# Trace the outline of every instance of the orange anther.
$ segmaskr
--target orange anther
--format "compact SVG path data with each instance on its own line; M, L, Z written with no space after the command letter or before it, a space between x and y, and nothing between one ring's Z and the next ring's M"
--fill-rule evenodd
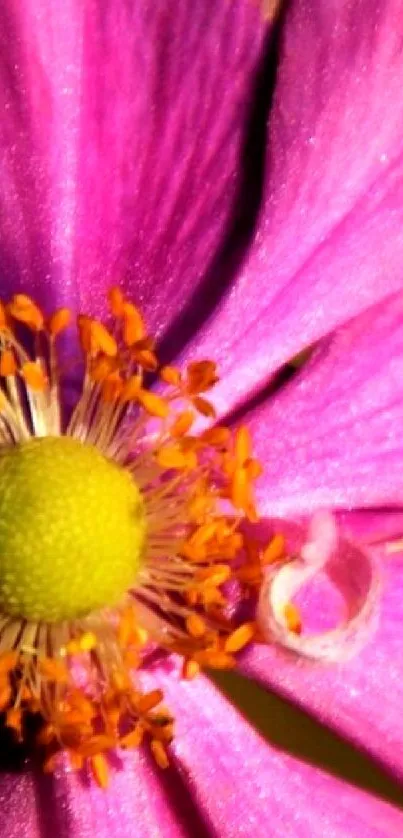
M238 463L242 466L251 455L251 440L249 431L246 426L242 426L236 431L235 442L235 456Z
M144 370L152 372L157 370L158 366L158 360L154 352L148 349L141 349L137 350L133 353L134 359Z
M77 709L81 715L86 721L90 720L94 717L95 713L94 705L92 701L88 698L78 689L75 689L70 695L70 699L69 699L71 707Z
M200 672L200 665L195 660L191 659L185 661L183 667L183 677L189 680L193 680Z
M207 400L199 396L194 396L192 402L197 411L202 415L209 418L216 418L216 412L214 406Z
M139 311L136 306L126 301L123 306L123 339L125 344L130 347L145 336L145 328L143 320Z
M14 353L11 349L5 349L2 354L0 360L0 376L6 377L9 376L14 376L17 370L17 364Z
M85 718L82 712L77 708L64 711L63 714L63 726L66 730L79 727L81 734L84 729L88 729L91 734L92 728L88 725L88 721L92 720L93 714L89 717Z
M41 311L31 298L23 294L16 294L13 298L8 307L9 312L13 318L29 327L35 331L40 331L44 325L44 317Z
M63 655L68 654L66 655L74 656L80 654L81 651L78 640L72 639L63 647L61 651Z
M251 458L245 465L245 467L249 480L254 480L258 478L263 472L263 468L261 464L257 459Z
M195 652L194 656L197 661L204 666L206 666L215 669L233 669L236 663L235 658L223 651L215 651L203 650L199 652Z
M157 716L155 722L151 725L153 738L159 741L164 742L169 744L172 741L174 732L174 726L172 721L167 722L166 720L159 721Z
M56 735L56 731L53 725L49 723L44 725L39 732L36 737L36 741L39 746L46 746L50 744L54 740Z
M138 747L142 742L144 734L144 730L139 723L134 729L127 734L120 738L119 743L120 746L125 749L129 749Z
M236 653L245 647L253 638L256 630L256 626L254 622L248 622L240 626L231 633L226 640L224 646L224 651L227 653Z
M151 739L150 748L154 758L158 766L162 769L166 769L169 765L169 761L166 750L162 742L155 739Z
M163 694L161 690L156 689L142 696L141 696L137 703L137 707L140 714L145 714L154 709L163 699Z
M16 733L21 734L22 720L22 710L18 708L13 707L7 711L5 723L7 727L13 729Z
M12 299L12 304L22 307L28 307L32 305L35 305L31 297L23 293L19 293L14 295Z
M188 365L187 370L187 391L191 394L197 394L205 391L211 388L218 380L216 373L216 364L209 360L204 361L193 362Z
M277 561L285 557L285 551L286 545L284 536L280 533L276 533L271 540L268 545L263 552L261 557L261 561L264 565L272 563Z
M109 783L109 771L107 762L105 758L102 753L98 753L93 755L90 760L91 770L95 780L101 788L106 789Z
M141 658L139 653L133 649L124 650L123 658L125 666L129 669L138 669L141 663ZM130 639L132 642L132 637Z
M115 339L106 328L103 324L94 320L90 324L91 348L93 353L102 352L108 357L115 357L117 353L117 344Z
M124 310L125 298L120 288L116 286L111 288L108 292L108 299L110 307L112 314L116 317L122 317Z
M84 759L81 754L79 754L75 751L69 751L69 758L70 764L72 768L78 771L82 769L84 764Z
M48 322L48 330L52 337L56 337L58 335L68 327L71 321L71 311L67 308L60 308L51 315Z
M186 628L189 634L193 637L198 638L203 636L206 632L206 625L204 620L198 614L194 613L189 615L186 619Z
M162 419L167 417L169 412L169 404L162 398L154 393L141 389L137 396L138 400L147 413L155 417L162 418Z
M145 645L148 641L149 637L147 630L139 626L136 626L133 633L133 639L135 643L141 647Z
M207 581L210 585L219 586L225 583L231 576L231 569L228 565L218 564L208 568L204 568L197 572L196 579L203 581Z
M195 416L193 411L188 410L183 412L178 415L170 429L170 435L175 438L179 438L185 435L190 429L194 421Z
M300 634L302 630L302 622L300 613L298 608L294 604L290 602L285 605L283 610L284 616L286 620L289 631L298 634Z
M168 469L192 469L197 467L197 458L195 452L191 451L185 452L181 451L179 447L175 445L166 445L157 452L156 459L161 468Z
M133 375L124 383L122 391L121 398L123 402L128 402L132 400L137 399L139 393L141 389L142 380L142 376L138 375Z
M206 557L206 550L204 545L200 545L194 544L190 541L185 541L181 546L181 554L187 559L192 562L201 562L205 561Z
M259 585L262 579L262 571L260 565L254 564L248 564L239 568L235 573L236 577L239 581L249 585Z
M249 483L246 470L242 467L236 469L233 477L231 489L231 496L232 502L235 508L245 509L249 502Z
M191 543L195 546L197 546L205 544L213 538L217 533L218 525L216 521L211 521L211 522L201 525L193 534L191 538Z
M127 691L130 687L130 680L128 676L125 672L117 671L112 672L111 681L113 688L119 692L123 692Z
M80 638L78 642L79 647L81 651L85 652L90 651L96 648L98 641L96 635L92 632L85 632Z
M215 447L221 447L225 446L228 442L230 438L230 430L225 427L217 426L213 428L208 429L201 434L201 439L208 445Z
M170 366L164 366L160 371L160 376L162 380L166 383L176 387L180 385L181 379L181 375L178 369L174 367Z
M29 388L35 391L43 391L47 388L48 381L43 369L38 362L25 362L21 368L21 374Z
M244 508L244 510L246 517L250 522L255 524L259 522L260 519L255 505L253 501L249 499Z

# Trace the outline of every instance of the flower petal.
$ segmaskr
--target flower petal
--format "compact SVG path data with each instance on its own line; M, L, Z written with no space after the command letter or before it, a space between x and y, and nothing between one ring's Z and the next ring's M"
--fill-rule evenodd
M403 827L403 814L366 794L320 771L270 747L208 681L201 677L190 683L175 684L174 678L168 675L163 686L169 702L177 710L178 730L174 745L177 767L193 798L205 816L206 834L214 834L224 838L239 836L269 836L297 835L301 838L319 838L330 831L333 836L360 835L371 836L390 835ZM312 798L312 787L316 792Z
M401 462L403 451L403 438L401 431L403 416L403 294L399 294L370 309L339 330L324 343L312 360L277 396L250 415L249 425L257 455L264 465L264 474L258 490L259 504L262 514L283 516L305 512L317 507L395 506L403 501Z
M189 349L189 356L214 357L219 363L223 379L216 392L216 404L221 412L226 412L267 381L272 372L292 357L365 308L401 288L403 264L403 104L400 92L403 81L402 21L400 0L344 0L329 4L328 0L294 0L286 20L273 108L269 119L265 198L253 246L237 281L231 286L221 306Z
M22 770L14 773L2 772L0 776L0 833L3 838L16 838L16 836L29 836L29 838L43 838L42 827L34 778L31 772Z
M2 264L2 290L40 291L44 297L54 286L65 303L74 301L96 313L105 309L104 287L121 279L144 306L154 328L163 326L185 304L214 255L229 219L237 186L240 148L265 29L255 4L239 0L212 4L179 0L172 5L160 0L109 0L105 3L70 0L59 4L49 0L7 0L0 13L0 32L4 46L0 77L1 126L0 131L1 164L0 253Z
M345 664L325 666L305 663L273 646L256 646L245 654L241 662L241 671L289 699L377 760L398 778L403 779L403 723L401 710L403 699L403 660L400 634L403 592L403 554L390 556L382 555L384 588L381 601L378 629L360 654ZM302 607L315 606L314 621L327 620L327 601L317 596L310 604L307 594Z
M381 589L379 566L371 550L357 547L342 536L336 525L335 519L328 513L316 513L306 527L299 527L287 521L272 522L274 532L281 532L286 538L289 555L295 558L282 566L268 566L260 591L257 615L261 630L269 643L274 643L295 653L295 661L312 660L324 663L343 663L356 655L366 644L377 627ZM290 628L286 609L302 596L305 601L302 616L302 632ZM297 620L301 623L301 615L298 607Z
M116 835L122 838L132 838L137 835L146 838L185 838L188 834L166 796L161 778L162 770L152 763L145 753L130 753L121 758L120 765L110 770L110 784L107 790L99 788L92 779L83 780L79 773L69 771L62 766L51 779L54 804L44 816L48 831L43 834L50 835L58 834L58 838L111 838ZM55 833L55 811L62 811L64 815L64 831ZM38 784L45 782L43 778L37 777Z
M2 776L0 825L2 838L12 838L27 834L32 838L57 834L58 838L89 838L95 835L106 838L116 835L128 838L138 835L147 838L185 838L189 836L232 838L241 835L268 836L298 835L302 838L321 838L330 827L333 838L342 838L346 835L395 836L403 830L403 813L360 790L298 760L271 748L251 727L206 678L202 677L193 682L179 682L175 664L169 671L158 666L158 681L177 717L177 735L171 756L171 767L166 771L159 770L147 754L138 753L125 756L120 767L111 769L111 785L105 792L78 774L60 767L55 776L26 773L16 779L11 775ZM234 788L239 792L234 806Z

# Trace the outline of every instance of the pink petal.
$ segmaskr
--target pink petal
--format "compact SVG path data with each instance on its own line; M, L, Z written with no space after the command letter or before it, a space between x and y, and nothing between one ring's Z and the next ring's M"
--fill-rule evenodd
M94 313L104 310L105 287L120 280L144 306L154 328L162 327L185 305L220 244L236 192L240 150L265 29L255 4L238 0L210 4L179 0L172 5L160 0L108 0L103 3L74 0L7 0L0 13L0 36L4 46L0 68L1 146L0 187L0 234L2 269L2 292L20 289L47 296L56 288L59 299L89 307Z
M294 835L300 838L319 838L326 834L334 836L362 836L393 835L403 829L403 814L345 783L270 747L206 679L200 678L190 683L175 684L172 676L166 676L163 686L168 702L176 711L178 728L174 746L176 764L196 803L205 818L206 834L229 838L237 836L275 836Z
M344 0L329 4L328 0L295 0L287 16L273 109L270 115L264 202L256 236L247 261L219 309L190 348L188 354L217 359L223 376L215 397L219 411L226 412L267 381L273 371L298 352L378 300L401 288L403 264L403 102L400 93L403 81L402 21L400 0Z
M403 500L401 462L403 451L403 437L401 431L403 420L403 294L393 296L363 314L334 334L320 349L310 364L273 399L249 416L249 423L257 454L264 465L264 475L258 490L260 511L267 515L292 515L319 507L395 506Z
M340 527L349 539L358 543L370 546L374 546L389 545L389 553L391 545L394 545L403 538L403 509L370 509L371 510L344 511L337 513L337 519Z
M111 769L110 785L107 790L100 789L93 780L85 779L75 772L69 772L61 768L48 785L48 797L52 786L53 792L50 805L44 817L48 831L42 835L55 835L55 818L59 813L63 813L63 818L59 817L65 830L57 833L58 838L120 838L167 838L187 838L188 832L165 792L162 772L145 753L129 753L123 757L119 768ZM39 788L48 778L38 776L37 781Z
M245 654L241 667L242 671L296 703L339 734L369 754L399 778L403 778L403 721L401 709L403 702L403 657L401 649L401 626L403 591L403 554L382 557L383 591L380 608L379 627L361 653L345 664L324 666L305 662L274 647L258 645ZM326 620L328 604L325 598L309 598L308 591L302 601L308 616L316 621Z
M4 838L22 838L27 835L31 838L42 838L46 833L42 828L35 781L33 774L27 771L16 773L1 773L0 778L0 835ZM65 838L61 834L59 838Z
M54 777L24 774L16 780L8 774L2 777L0 825L2 838L14 838L25 835L34 838L57 834L58 838L111 838L116 835L126 838L185 838L189 836L232 838L242 835L259 837L297 835L301 838L320 838L330 830L333 838L358 835L368 837L399 835L403 828L403 813L346 783L270 747L251 727L207 679L201 677L193 682L179 682L176 668L163 672L160 667L155 675L177 717L177 736L173 749L171 767L163 773L146 754L125 755L121 769L112 769L110 787L103 791L76 774L61 768Z

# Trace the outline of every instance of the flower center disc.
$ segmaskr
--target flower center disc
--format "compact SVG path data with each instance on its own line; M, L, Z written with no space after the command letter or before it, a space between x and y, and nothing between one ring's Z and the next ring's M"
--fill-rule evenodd
M129 473L107 459L93 447L68 437L44 437L5 449L0 455L0 606L4 613L34 621L54 622L83 616L98 608L115 605L133 585L142 557L146 530L144 506L140 492Z

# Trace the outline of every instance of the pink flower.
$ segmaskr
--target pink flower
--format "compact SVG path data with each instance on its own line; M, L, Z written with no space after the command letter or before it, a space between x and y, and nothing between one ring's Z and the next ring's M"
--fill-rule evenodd
M344 665L302 665L303 647L293 657L274 645L254 646L241 657L242 670L295 701L397 775L402 777L402 659L399 636L403 567L401 555L389 547L402 533L401 515L386 510L401 503L400 437L403 330L401 325L403 237L402 166L402 5L400 0L296 0L279 14L278 24L264 23L257 7L245 0L168 4L160 0L65 0L6 0L1 11L0 229L3 298L21 291L38 299L48 309L65 305L102 318L106 289L117 283L141 305L152 331L159 336L164 359L182 366L192 358L214 357L222 373L214 396L219 416L237 421L245 413L266 471L257 489L264 527L277 517L288 519L289 538L301 538L293 520L321 509L338 510L342 536L333 578L347 582L347 600L359 615L371 591L379 552L386 584L378 629L362 653ZM1 836L87 836L284 835L400 835L403 815L389 805L269 747L203 675L191 682L180 680L175 661L163 661L145 672L146 687L160 686L179 722L171 766L163 774L145 752L124 756L107 792L61 766L52 778L30 771L2 776ZM304 537L303 560L316 561L318 542L332 556L332 532L329 523ZM326 623L327 601L314 588L302 603L308 617ZM310 361L284 385L284 368L295 355L314 345ZM346 543L346 534L356 543L384 545L369 552ZM269 589L261 623L276 604ZM266 146L264 173L258 156L264 139ZM360 512L363 507L384 509L382 513ZM267 110L267 138L261 134Z

